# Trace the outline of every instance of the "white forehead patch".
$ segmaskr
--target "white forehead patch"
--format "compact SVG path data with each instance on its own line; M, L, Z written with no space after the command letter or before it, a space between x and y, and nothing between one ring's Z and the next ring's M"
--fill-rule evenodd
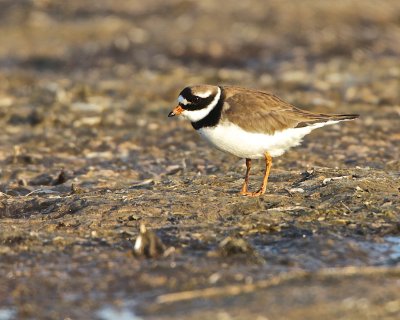
M209 90L205 92L196 92L196 96L200 97L201 98L205 98L209 97L212 93L213 92Z
M187 105L189 102L184 98L180 95L178 98L178 103L185 105Z

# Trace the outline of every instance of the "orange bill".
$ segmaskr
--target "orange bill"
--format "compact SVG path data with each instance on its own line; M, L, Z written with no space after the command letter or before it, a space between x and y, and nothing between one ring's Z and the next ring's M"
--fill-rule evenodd
M175 107L168 115L168 117L172 117L178 115L179 115L185 110L180 106L179 105Z

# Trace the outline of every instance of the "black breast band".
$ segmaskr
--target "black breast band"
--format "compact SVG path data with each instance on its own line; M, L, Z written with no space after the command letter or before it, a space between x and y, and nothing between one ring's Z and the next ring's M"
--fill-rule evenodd
M222 87L219 87L221 93L218 101L217 104L210 112L207 116L200 120L195 122L191 122L192 125L194 129L198 130L204 127L212 127L217 125L221 117L223 105L225 100L225 95L224 91Z

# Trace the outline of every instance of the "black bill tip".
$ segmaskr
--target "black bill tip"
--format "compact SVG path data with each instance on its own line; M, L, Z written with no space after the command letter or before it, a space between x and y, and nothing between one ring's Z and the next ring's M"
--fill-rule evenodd
M176 115L175 114L172 110L168 115L168 117L172 117Z

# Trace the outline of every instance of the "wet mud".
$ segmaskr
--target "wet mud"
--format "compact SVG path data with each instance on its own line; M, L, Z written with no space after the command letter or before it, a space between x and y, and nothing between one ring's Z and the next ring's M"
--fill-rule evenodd
M322 319L399 319L400 311L400 8L398 1L328 1L229 1L222 7L217 1L149 1L145 3L133 1L2 1L0 13L0 187L0 319ZM319 129L306 137L302 145L274 160L266 195L256 199L239 196L245 170L244 161L213 149L198 137L188 122L166 118L182 88L192 83L232 84L256 88L275 93L298 107L317 112L361 114L360 119ZM254 162L249 186L255 191L261 182L263 163Z

